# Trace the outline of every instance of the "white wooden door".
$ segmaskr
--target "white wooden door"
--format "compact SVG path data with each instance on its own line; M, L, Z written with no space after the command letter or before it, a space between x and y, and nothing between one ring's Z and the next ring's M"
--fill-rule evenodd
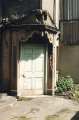
M22 96L33 95L38 95L43 94L43 91L44 87L43 89L44 83L44 47L39 45L40 46L32 45L23 45L21 46L20 59L20 73L21 89L21 94Z

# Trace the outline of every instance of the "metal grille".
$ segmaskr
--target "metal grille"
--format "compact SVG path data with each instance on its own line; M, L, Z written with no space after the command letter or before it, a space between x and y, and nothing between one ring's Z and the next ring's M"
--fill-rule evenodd
M61 8L62 10L60 11L64 11L63 12L61 16L61 19L64 20L71 20L75 19L73 20L79 19L79 0L59 0L61 1L60 5L61 3Z
M60 17L60 23L61 35L61 39L63 43L64 41L64 44L71 44L71 45L75 44L79 44L79 6L78 8L79 4L79 0L61 0L60 7L60 14L61 12Z

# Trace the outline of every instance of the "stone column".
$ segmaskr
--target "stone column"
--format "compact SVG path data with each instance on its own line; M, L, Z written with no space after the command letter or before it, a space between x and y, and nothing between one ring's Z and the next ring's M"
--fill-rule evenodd
M53 35L52 48L52 65L53 63L52 68L52 95L56 94L55 93L56 85L57 77L57 73L56 75L57 71L57 47L59 44L57 38L58 35L56 34L57 35Z

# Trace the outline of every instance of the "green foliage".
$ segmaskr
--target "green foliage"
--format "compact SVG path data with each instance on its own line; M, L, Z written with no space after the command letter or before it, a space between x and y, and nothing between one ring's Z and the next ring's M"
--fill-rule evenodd
M74 97L79 99L79 91L74 91Z
M72 92L72 99L73 99L79 102L79 84L75 84L73 89Z
M12 118L13 120L17 119L18 120L30 120L30 118L28 118L25 116L18 116L20 117L14 116L16 117Z
M31 119L24 116L21 116L17 119L20 120L29 120Z
M57 84L57 91L55 92L61 93L65 92L70 91L73 89L73 79L69 76L64 77L60 76L58 81Z

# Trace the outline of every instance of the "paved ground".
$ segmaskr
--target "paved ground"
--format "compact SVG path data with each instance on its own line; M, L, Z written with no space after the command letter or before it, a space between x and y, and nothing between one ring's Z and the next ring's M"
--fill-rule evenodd
M73 101L57 97L47 96L46 97L42 97L30 99L28 99L21 101L16 101L16 99L12 97L11 99L11 97L9 98L5 101L4 99L2 100L0 100L0 120L79 120L79 104Z
M17 102L15 97L7 96L7 94L2 94L2 97L0 93L0 110L1 110L7 107L12 105L16 102Z

